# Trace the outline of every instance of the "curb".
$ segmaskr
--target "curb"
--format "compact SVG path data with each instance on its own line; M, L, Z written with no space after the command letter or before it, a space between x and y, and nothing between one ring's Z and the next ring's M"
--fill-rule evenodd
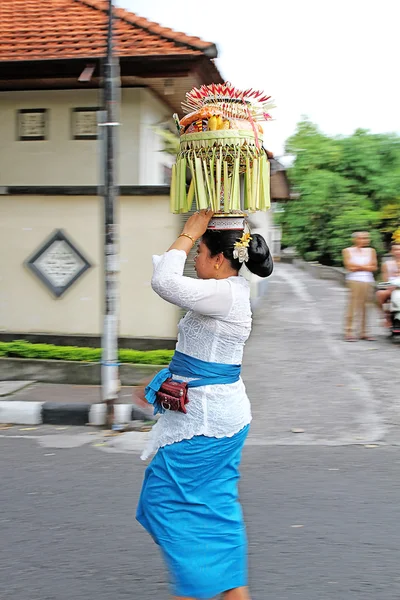
M89 425L100 426L106 424L106 405L102 403L88 404L67 404L48 402L10 401L0 401L0 423L24 425L40 425L44 424L59 425ZM114 410L116 424L122 424L137 420L148 421L152 419L148 413L130 404L116 404Z

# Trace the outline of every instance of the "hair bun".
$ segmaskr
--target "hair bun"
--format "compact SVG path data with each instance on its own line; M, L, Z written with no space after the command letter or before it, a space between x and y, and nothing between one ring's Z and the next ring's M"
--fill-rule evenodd
M267 277L273 272L273 263L268 246L264 238L258 234L251 234L251 239L247 248L249 259L245 263L240 263L238 259L233 257L234 248L244 231L240 232L232 230L211 230L207 229L202 238L203 243L206 245L212 257L223 252L224 257L228 259L233 269L239 271L244 264L245 264L249 271L261 277Z
M251 238L248 250L249 259L246 263L247 268L253 273L261 277L267 277L273 272L273 263L269 248L263 236L259 234L255 233L251 234Z
M248 249L249 259L256 263L260 263L264 262L266 258L270 255L270 252L267 244L264 238L260 234L254 233L256 234L251 234L251 238Z

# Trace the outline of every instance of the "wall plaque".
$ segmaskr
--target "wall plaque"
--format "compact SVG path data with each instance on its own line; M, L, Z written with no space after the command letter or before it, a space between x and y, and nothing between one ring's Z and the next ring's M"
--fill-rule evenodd
M97 139L98 135L98 124L97 117L99 108L92 107L88 107L84 108L74 108L72 111L72 137L76 140L90 140Z
M48 128L47 123L47 109L22 109L17 111L17 137L19 141L25 141L46 140L48 136L47 131Z
M67 237L62 230L57 230L26 262L26 266L39 278L56 297L60 297L91 265L83 255Z

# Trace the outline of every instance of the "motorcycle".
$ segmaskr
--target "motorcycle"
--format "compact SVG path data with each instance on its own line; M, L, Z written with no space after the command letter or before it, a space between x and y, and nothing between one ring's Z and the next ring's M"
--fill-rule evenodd
M394 288L391 294L390 300L386 303L383 307L387 314L389 318L390 327L389 327L392 338L400 337L400 277L398 277L389 282L383 282L378 285L378 289L382 290L386 290L390 288Z

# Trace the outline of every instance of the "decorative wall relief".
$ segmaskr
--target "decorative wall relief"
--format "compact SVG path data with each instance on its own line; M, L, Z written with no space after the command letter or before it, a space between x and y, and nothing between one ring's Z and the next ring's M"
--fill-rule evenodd
M48 139L48 111L45 109L22 109L17 111L17 140L22 141L43 141Z
M87 107L83 108L73 108L71 116L72 139L77 140L95 140L98 136L98 113L99 109L94 107Z
M92 266L89 262L66 235L62 230L56 230L48 240L26 261L26 265L46 286L52 293L57 298L63 295L67 289L73 285L83 274L87 270Z

